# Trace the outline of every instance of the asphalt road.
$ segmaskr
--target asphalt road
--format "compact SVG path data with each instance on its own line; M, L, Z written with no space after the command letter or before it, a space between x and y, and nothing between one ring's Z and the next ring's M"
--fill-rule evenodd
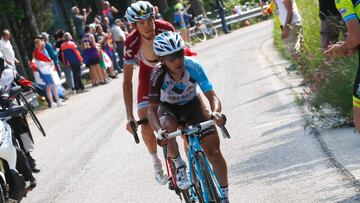
M278 56L272 42L272 21L267 21L197 45L194 49L199 54L197 58L204 66L223 105L223 111L228 117L227 127L233 137L229 140L221 140L221 148L228 164L231 202L334 202L351 200L358 192L344 179L331 164L315 139L303 129L304 122L301 113L294 102L294 97L290 88L281 82L273 71L274 62L284 62ZM36 142L36 150L34 154L42 171L37 176L38 186L23 202L122 202L180 202L176 195L164 186L157 185L154 179L151 160L143 143L136 145L131 135L125 131L125 111L122 95L122 78L111 81L108 85L91 88L89 92L73 96L69 100L67 106L43 111L37 114L49 136L45 138L32 126Z

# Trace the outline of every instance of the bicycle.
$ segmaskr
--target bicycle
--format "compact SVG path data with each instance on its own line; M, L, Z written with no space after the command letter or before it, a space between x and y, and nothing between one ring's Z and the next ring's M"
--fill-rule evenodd
M178 136L185 135L187 136L188 146L188 158L190 173L190 180L192 184L190 188L190 202L194 202L199 201L200 203L221 202L222 199L224 199L224 195L216 178L211 166L202 149L200 144L199 137L202 130L206 129L215 124L215 120L210 120L196 125L190 126L187 128L170 133L168 135L166 138L162 137L156 137L160 140L174 138ZM224 138L230 138L229 134L224 125L220 127L220 128Z
M177 195L179 196L181 201L183 200L187 203L192 203L191 199L190 198L190 194L188 190L181 190L177 185L176 180L175 169L174 164L170 157L168 157L167 148L165 145L163 148L163 152L165 160L166 167L169 183L168 187L170 190L174 190ZM145 118L138 121L134 121L130 122L130 125L133 131L133 135L136 143L138 144L140 142L138 137L137 130L136 126L138 126L142 124L148 123L148 120L149 119Z
M218 32L216 28L215 29L212 23L212 20L202 15L197 15L199 16L194 17L195 26L191 29L193 33L191 36L192 36L194 40L198 40L202 42L207 40L207 36L209 36L213 38L218 37Z

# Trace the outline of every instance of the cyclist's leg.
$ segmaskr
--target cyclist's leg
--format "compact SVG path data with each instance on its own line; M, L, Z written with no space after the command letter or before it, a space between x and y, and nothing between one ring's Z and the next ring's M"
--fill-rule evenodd
M219 183L223 187L227 187L228 185L227 170L227 166L224 158L220 150L220 143L218 134L217 134L215 126L214 126L202 132L201 145L212 166ZM210 120L210 115L207 114L207 110L200 96L198 99L191 102L187 108L191 109L187 112L193 112L187 115L187 119L189 122L189 124L194 124Z
M227 165L225 160L221 152L220 147L220 143L218 134L215 130L215 132L201 139L201 145L206 155L210 162L213 167L214 172L221 187L227 187L228 185L227 169Z

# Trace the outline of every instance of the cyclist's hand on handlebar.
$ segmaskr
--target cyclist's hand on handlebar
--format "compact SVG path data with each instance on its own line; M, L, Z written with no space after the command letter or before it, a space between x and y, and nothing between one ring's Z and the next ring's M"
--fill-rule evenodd
M212 112L211 115L211 119L213 119L215 121L216 125L220 126L225 125L226 121L225 115L222 114L218 112Z
M156 134L156 140L158 145L162 147L165 145L167 145L167 141L168 143L167 139L168 133L167 134L166 130L162 129L159 129Z
M138 128L136 127L138 127L136 122L133 118L132 120L128 120L127 125L126 123L126 127L127 131L131 133L132 134L134 134L136 129ZM132 125L136 128L134 130L132 126ZM133 124L131 124L132 122Z

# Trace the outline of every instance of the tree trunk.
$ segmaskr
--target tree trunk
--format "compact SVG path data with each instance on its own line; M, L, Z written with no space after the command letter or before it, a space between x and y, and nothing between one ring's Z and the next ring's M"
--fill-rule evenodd
M161 13L165 13L169 8L169 6L167 0L158 0L157 3L157 4L159 8L159 10Z
M24 0L25 12L25 14L28 20L29 24L30 31L33 37L39 34L39 32L35 17L34 16L34 15L31 3L33 1L31 0Z
M205 14L204 8L203 5L203 1L201 0L189 0L190 4L191 4L191 8L190 8L191 10L193 15L196 16L200 15L201 14Z

